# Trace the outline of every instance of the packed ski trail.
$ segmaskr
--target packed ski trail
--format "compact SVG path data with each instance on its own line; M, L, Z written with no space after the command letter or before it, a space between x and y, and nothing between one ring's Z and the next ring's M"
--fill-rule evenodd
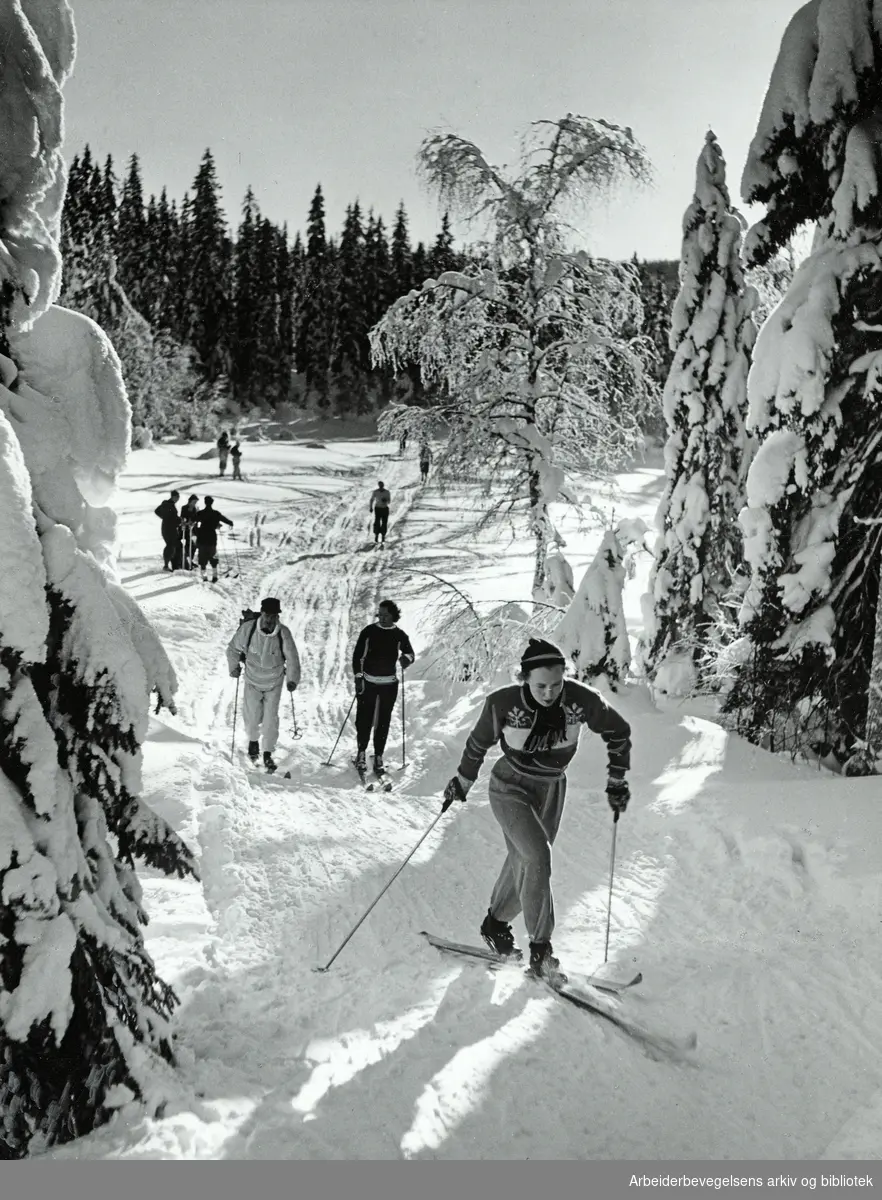
M170 641L181 683L178 717L156 722L152 737L182 744L173 772L155 773L151 800L200 848L202 897L181 897L163 881L146 879L153 951L183 998L177 1037L189 1099L158 1121L111 1127L60 1151L54 1157L666 1159L821 1157L837 1132L872 1102L882 1077L880 977L875 955L860 952L878 936L879 875L860 855L869 808L866 781L839 782L833 808L828 777L746 746L694 711L657 712L639 692L617 699L633 728L632 804L619 827L610 955L643 971L644 983L616 1002L636 1020L673 1035L698 1030L698 1049L689 1065L653 1059L617 1028L561 1002L518 975L441 955L418 935L423 929L473 944L504 850L486 802L486 768L466 805L448 812L325 975L311 968L325 964L434 819L480 695L420 677L420 656L432 639L407 603L400 623L413 637L419 661L407 683L408 768L401 774L400 705L395 711L386 756L396 790L365 794L350 764L354 743L351 720L329 767L324 765L351 702L351 644L383 594L398 595L406 569L441 553L422 536L433 529L455 543L455 521L432 484L420 488L416 459L383 457L376 446L337 448L333 487L293 494L287 479L272 493L268 467L222 507L236 518L243 574L208 588L185 581L160 593L146 576L139 583L160 633ZM284 697L278 775L271 778L243 768L241 717L231 765L234 683L228 678L223 651L243 607L265 595L279 596L300 648L304 682L294 695L302 740L290 739L290 704ZM554 862L557 926L554 943L565 967L588 973L603 960L611 823L605 799L603 744L588 740L577 758ZM367 500L378 476L393 490L394 504L386 548L369 548ZM261 550L244 549L245 517L269 501L271 512ZM659 472L632 495L635 515L652 514ZM230 495L232 484L193 478L185 486ZM165 475L150 486L153 498L180 481Z

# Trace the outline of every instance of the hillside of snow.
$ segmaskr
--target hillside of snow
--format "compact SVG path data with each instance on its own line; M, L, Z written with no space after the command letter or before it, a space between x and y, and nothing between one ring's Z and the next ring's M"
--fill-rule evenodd
M878 1158L882 1147L882 991L877 951L882 907L882 788L878 779L842 779L758 749L722 731L705 704L654 707L641 687L610 697L633 724L632 803L618 828L610 958L643 971L644 983L619 1001L621 1008L662 1033L698 1033L698 1047L687 1062L659 1061L614 1027L564 1003L525 978L440 954L418 935L422 929L474 944L505 849L487 802L488 761L467 803L447 812L326 974L312 971L330 958L433 821L483 693L467 684L444 685L428 662L443 653L420 571L440 574L482 601L528 601L532 569L530 543L466 535L469 490L442 498L432 479L421 488L417 461L365 436L326 435L296 442L243 442L243 481L220 480L208 445L161 446L132 453L117 498L120 578L153 620L181 681L177 715L153 718L145 751L145 797L199 854L202 884L144 874L148 948L182 1000L176 1025L182 1092L158 1121L124 1109L110 1126L46 1156L54 1158L319 1159L747 1159ZM349 656L354 639L383 595L397 599L419 658L406 682L406 767L391 794L364 794L348 764L355 745L350 722L329 767L324 766L351 703ZM612 824L606 800L604 745L588 735L570 773L568 802L554 854L555 948L566 968L587 973L603 961ZM302 739L295 740L286 696L278 758L290 781L245 770L241 718L231 764L234 693L223 655L241 612L276 594L299 645L304 680L294 699ZM215 496L215 506L236 523L221 543L221 581L213 587L184 574L163 574L156 504L172 490ZM610 512L651 523L662 485L660 461L636 465L600 503ZM368 497L380 478L393 491L388 545L374 551L368 537ZM603 534L564 520L568 556L577 585ZM649 563L644 553L625 589L629 632L636 635ZM401 765L401 705L394 716L386 761Z

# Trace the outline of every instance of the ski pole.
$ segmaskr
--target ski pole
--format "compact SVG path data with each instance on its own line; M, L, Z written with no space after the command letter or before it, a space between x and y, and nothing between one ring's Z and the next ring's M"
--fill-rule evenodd
M240 676L236 675L236 689L234 703L233 737L231 747L231 763L234 763L235 743L235 737L236 721L238 698L239 684Z
M323 765L325 766L329 766L334 753L342 735L356 700L354 695L348 712L338 735L328 759Z
M402 715L402 770L406 766L405 743L405 669L402 665L401 676L401 693L402 703L401 707Z
M615 811L613 823L612 842L610 868L609 895L604 960L605 965L608 960L608 950L610 934L611 914L611 907L616 848L616 842L617 824L619 817L619 813Z
M295 709L293 692L289 693L291 701L293 726L293 736L296 740L302 736L302 731L298 728Z
M444 812L438 814L396 872L350 932L329 961L324 967L317 966L312 969L317 972L326 972L349 941L379 901L408 863L410 859L438 822Z

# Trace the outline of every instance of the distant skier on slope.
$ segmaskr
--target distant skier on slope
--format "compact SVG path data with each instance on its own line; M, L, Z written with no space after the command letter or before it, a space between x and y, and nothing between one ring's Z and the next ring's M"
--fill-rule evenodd
M405 669L415 661L415 654L407 634L396 625L401 615L398 607L392 600L384 600L378 605L375 623L362 628L353 650L352 663L357 701L356 718L357 753L354 765L361 775L366 771L366 752L373 725L373 770L376 775L384 772L383 755L398 691L397 664Z
M236 441L232 446L230 452L233 470L232 476L233 480L242 480L240 465L242 454L239 441Z
M212 582L217 582L218 577L217 538L220 524L226 524L232 528L234 523L213 507L213 497L205 496L203 510L198 514L196 526L196 538L198 562L202 580L206 580L206 565L211 564L213 569Z
M248 755L253 763L257 763L262 739L264 767L271 773L277 769L272 755L279 739L279 709L283 683L289 692L295 691L302 676L299 655L291 630L280 621L281 605L277 598L269 597L262 600L260 612L242 621L228 645L226 653L231 677L238 678L244 670L243 720L248 740Z
M420 447L419 454L419 463L421 475L421 483L425 483L427 479L432 459L431 450L427 442L423 442Z
M603 738L608 750L607 800L616 815L625 812L630 795L625 775L630 766L631 732L629 724L596 690L565 677L565 659L558 647L544 640L531 639L521 659L519 682L488 694L480 716L466 742L458 770L445 789L442 813L456 800L465 801L488 751L499 742L503 755L491 769L489 784L490 807L506 838L507 856L490 898L489 909L479 931L484 940L495 952L507 956L517 953L510 921L522 911L530 943L530 971L557 984L567 981L553 950L554 909L551 882L551 848L558 831L566 794L566 769L577 750L583 724Z
M371 494L369 510L374 514L373 530L376 545L382 536L382 544L384 544L388 525L389 511L391 496L383 481L379 481L377 489Z
M177 508L177 503L179 499L179 491L173 490L168 498L157 506L155 513L161 520L161 534L164 543L163 556L163 569L172 571L181 566L181 537L180 520Z
M224 477L230 448L230 440L227 432L223 431L217 441L217 445L219 460L219 473L220 477Z

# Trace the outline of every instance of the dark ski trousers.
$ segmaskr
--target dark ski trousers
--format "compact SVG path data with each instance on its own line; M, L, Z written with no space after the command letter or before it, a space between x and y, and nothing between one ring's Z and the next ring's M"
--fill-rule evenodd
M509 923L522 911L529 941L550 941L554 926L554 908L551 884L552 845L557 835L563 811L566 793L566 777L550 781L536 780L517 772L505 758L500 758L490 773L488 792L491 810L502 829L508 854L492 893L488 910L497 920Z
M381 536L385 539L388 524L389 512L389 508L374 508L374 521L373 530L375 537Z
M356 717L355 721L358 751L366 750L370 740L372 726L374 754L383 755L387 741L391 719L398 693L398 680L391 683L376 684L365 681L364 690L357 698Z
M217 541L211 542L201 542L197 543L197 548L198 564L201 570L205 569L206 565L210 563L216 572L218 566L217 549Z
M162 528L161 533L164 541L163 558L164 567L175 569L181 565L180 561L182 552L180 532L175 528L171 528Z

